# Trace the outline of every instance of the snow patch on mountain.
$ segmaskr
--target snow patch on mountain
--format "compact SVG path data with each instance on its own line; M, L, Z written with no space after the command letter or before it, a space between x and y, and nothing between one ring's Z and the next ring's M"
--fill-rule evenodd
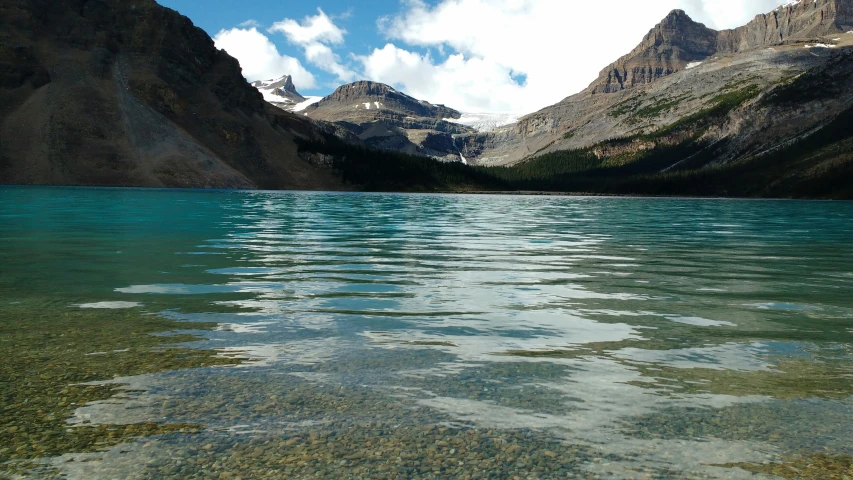
M292 100L279 94L278 89L272 89L258 88L256 87L263 96L265 101L272 103L282 103L290 105L297 103Z
M507 113L463 113L459 119L447 118L443 119L444 121L469 126L480 132L487 132L492 131L499 127L512 124L517 123L519 116L515 114Z
M306 100L295 105L289 109L293 112L300 112L323 99L323 97L319 96L311 96L306 98Z

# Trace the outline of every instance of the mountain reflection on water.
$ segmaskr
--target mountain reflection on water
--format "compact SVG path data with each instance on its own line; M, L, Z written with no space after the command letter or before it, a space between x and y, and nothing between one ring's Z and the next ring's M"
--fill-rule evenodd
M185 369L114 379L126 393L77 408L68 426L162 422L202 425L201 431L142 437L93 453L70 453L41 461L43 470L81 478L324 478L328 477L511 478L755 478L747 465L788 462L818 453L843 460L853 454L853 374L850 344L853 327L853 203L821 202L549 197L170 191L20 188L1 191L7 302L37 291L49 297L40 308L130 311L182 321L218 324L190 346L245 360L238 366Z

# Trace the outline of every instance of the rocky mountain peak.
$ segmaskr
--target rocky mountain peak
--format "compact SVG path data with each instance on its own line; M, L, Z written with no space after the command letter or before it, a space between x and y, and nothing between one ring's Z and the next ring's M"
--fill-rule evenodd
M429 105L427 102L421 102L398 91L392 87L386 84L370 81L358 81L338 87L334 92L322 101L343 103L373 102L379 100L390 100L398 102L404 107L408 104L418 104L422 103Z
M418 100L399 91L388 85L371 81L358 81L340 87L324 99L308 108L306 112L313 117L311 112L316 111L336 110L341 108L360 109L367 111L379 112L384 110L414 117L441 119L446 118L460 118L462 113L442 105L434 105L425 101Z
M299 95L298 94L291 75L285 75L277 79L275 79L260 81L262 80L252 82L252 86L261 89L279 90Z
M686 23L684 22L692 23L693 21L685 11L680 9L674 9L667 14L658 26L670 24L674 25L680 23Z
M283 79L283 83L281 87L282 88L287 91L294 92L295 94L296 90L292 80L292 76L288 75L286 75Z
M399 93L396 90L388 85L371 81L359 81L339 87L329 98L373 97L382 97L392 94Z
M634 50L603 70L598 81L591 86L591 90L595 93L613 92L639 85L650 83L659 78L681 69L691 62L703 59L715 52L717 32L700 23L694 21L682 10L673 10L645 36L641 43Z
M292 79L292 75L285 75L277 79L262 81L256 81L251 84L260 91L266 100L274 105L285 109L292 108L293 106L306 100L307 99L298 93Z
M279 78L263 81L256 81L251 84L257 88L278 89L293 93L297 93L296 88L293 82L291 75L285 75Z
M738 53L749 49L781 44L788 41L810 39L830 34L842 33L853 29L853 0L792 0L769 13L756 16L754 20L742 27L730 30L716 31L694 21L682 10L673 10L645 36L641 43L632 51L604 69L598 78L587 90L593 93L608 93L650 83L662 77L684 69L690 63L704 60L714 55Z

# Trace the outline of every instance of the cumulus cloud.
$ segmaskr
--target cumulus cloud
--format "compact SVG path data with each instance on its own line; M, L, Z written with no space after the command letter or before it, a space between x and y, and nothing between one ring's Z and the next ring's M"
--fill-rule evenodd
M318 14L314 16L308 16L304 19L302 24L292 19L286 19L275 23L270 27L269 31L282 33L286 35L290 41L300 45L318 42L337 44L343 43L346 31L336 26L332 20L323 10L318 8Z
M369 55L356 57L363 65L366 77L390 84L403 86L406 93L420 99L427 99L471 112L490 111L514 111L519 99L525 95L525 88L511 79L505 66L487 58L466 58L461 54L450 55L445 61L436 63L430 55L423 55L405 50L388 43L383 49L376 49Z
M676 7L685 10L694 20L704 23L711 28L720 29L735 28L745 24L761 13L767 13L783 3L783 0L679 0Z
M317 84L314 75L305 69L298 59L285 55L280 54L277 48L266 35L253 28L237 28L221 31L214 36L214 41L217 48L223 49L240 62L244 75L248 81L263 80L277 78L287 74L292 75L294 84L299 88L306 89L316 88Z
M344 37L347 32L336 25L333 21L323 10L318 8L318 14L314 16L308 16L300 23L292 19L285 19L272 25L268 31L272 33L282 33L287 37L288 41L303 48L307 61L325 71L334 75L341 81L350 81L357 77L355 73L341 63L340 56L335 53L329 45L341 45L344 41Z
M731 28L745 23L758 13L772 10L780 0L612 0L604 12L596 2L568 2L564 0L442 0L433 5L421 0L406 0L400 14L379 19L379 27L391 43L366 55L354 57L361 63L368 78L395 85L414 96L468 111L500 111L528 113L556 102L585 88L604 67L636 46L645 34L673 8L683 8L696 20L715 28ZM435 49L440 57L420 53L412 47ZM404 44L405 48L395 45L395 41Z

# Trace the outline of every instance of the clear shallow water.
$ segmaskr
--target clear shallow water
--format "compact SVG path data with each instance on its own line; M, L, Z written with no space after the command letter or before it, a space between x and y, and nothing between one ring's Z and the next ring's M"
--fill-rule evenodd
M35 315L44 310L127 310L192 322L215 322L220 325L191 346L251 360L237 367L182 370L117 379L130 390L119 398L78 408L69 424L198 423L203 432L145 437L93 454L70 454L43 462L75 478L145 478L164 476L211 478L400 477L447 478L568 478L755 477L746 471L718 465L783 461L817 452L841 456L853 455L849 434L853 426L853 356L853 204L825 202L367 194L157 191L145 190L0 188L0 305L28 305Z

